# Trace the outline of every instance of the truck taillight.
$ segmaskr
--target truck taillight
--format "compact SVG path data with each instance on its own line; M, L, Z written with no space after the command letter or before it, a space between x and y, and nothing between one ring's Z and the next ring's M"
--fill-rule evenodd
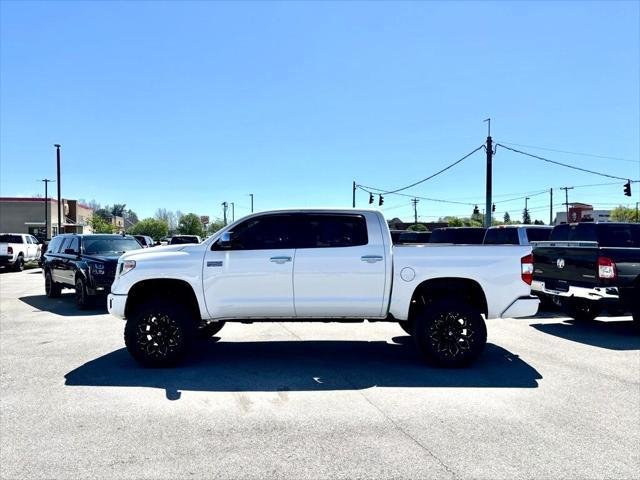
M534 268L534 258L532 253L521 258L521 276L523 281L529 285L532 284Z
M614 262L610 258L604 257L598 257L598 277L601 279L616 279L617 274L616 270L616 266Z
M13 248L10 246L8 246L7 251L8 254L13 254Z

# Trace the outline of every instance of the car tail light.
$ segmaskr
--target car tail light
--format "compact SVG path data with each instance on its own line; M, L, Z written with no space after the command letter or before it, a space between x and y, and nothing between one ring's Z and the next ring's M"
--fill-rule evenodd
M8 254L13 254L13 248L10 246L8 246L7 251Z
M529 285L532 284L534 268L534 258L532 253L521 258L521 276L523 281Z
M615 263L610 258L604 257L598 257L598 277L601 279L616 279L617 275Z

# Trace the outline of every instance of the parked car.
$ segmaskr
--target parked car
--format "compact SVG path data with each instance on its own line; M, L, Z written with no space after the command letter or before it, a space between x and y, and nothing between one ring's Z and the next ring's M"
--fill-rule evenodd
M539 225L500 225L487 228L482 244L501 245L531 245L531 242L545 241L549 239L553 226Z
M636 325L640 326L640 224L620 223L580 223L555 226L548 242L537 243L534 248L534 277L532 289L537 295L553 301L563 307L567 314L577 320L593 320L606 308L617 313L631 312Z
M429 243L440 243L477 245L483 243L485 233L486 229L479 227L445 227L434 229L429 239Z
M91 306L96 296L103 296L109 293L111 285L115 277L118 258L124 253L134 250L142 250L140 243L133 237L114 234L90 234L86 235L72 234L61 234L52 239L44 256L43 273L45 280L45 290L47 297L54 298L59 297L63 288L75 288L76 305L82 310Z
M154 240L149 236L141 235L133 235L134 238L140 243L143 248L149 248L154 246L155 244Z
M189 350L196 335L217 333L227 321L247 323L262 321L381 321L396 322L414 337L417 347L429 361L448 368L468 365L480 355L486 342L486 319L529 316L536 313L539 300L529 294L533 264L528 246L442 246L434 248L393 247L388 227L381 212L370 210L286 210L252 214L226 227L200 244L163 248L161 256L156 249L128 253L120 257L108 304L110 314L126 320L125 343L130 354L144 366L168 366L176 364Z
M403 244L420 244L429 243L430 238L431 236L431 232L424 232L404 231L400 236L398 243Z
M11 233L0 233L0 266L9 267L16 271L22 271L26 263L37 263L40 256L41 246L37 238L29 234Z
M175 235L170 238L169 245L174 245L191 244L196 243L198 244L202 242L201 237L194 235Z

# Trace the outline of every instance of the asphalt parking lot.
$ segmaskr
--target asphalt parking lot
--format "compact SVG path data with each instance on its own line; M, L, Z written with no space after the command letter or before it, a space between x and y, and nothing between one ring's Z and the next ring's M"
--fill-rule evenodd
M551 312L531 319L492 320L489 324L489 343L479 362L465 370L440 370L420 363L409 337L395 324L328 324L274 323L225 326L218 337L205 342L183 367L166 370L146 370L134 363L122 346L123 323L100 309L77 312L71 291L55 301L45 298L40 268L0 274L1 400L1 478L594 478L636 478L640 477L640 339L632 330L629 317L602 318L583 326Z

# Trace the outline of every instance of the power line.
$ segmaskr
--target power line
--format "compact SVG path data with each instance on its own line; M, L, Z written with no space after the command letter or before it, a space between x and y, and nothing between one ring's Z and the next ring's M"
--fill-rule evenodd
M387 191L383 191L382 195L389 194L393 194L408 189L425 182L437 176L458 164L476 152L486 147L482 145L475 149L458 160L449 165L435 173L425 178L407 186L403 187L393 190Z
M392 194L410 198L416 198L424 200L445 203L456 204L468 206L472 206L476 203L463 202L425 197L400 193L394 193ZM357 188L370 194L380 194L384 195L390 193L378 188L361 185L356 185L356 189Z
M613 160L623 161L633 163L640 163L640 160L633 160L624 158L593 154L569 151L536 146L514 143L508 142L504 142L504 144L509 145L518 146L527 148L531 148L548 151L573 155Z
M499 143L495 145L501 147L514 152L544 161L550 163L562 166L576 170L601 176L620 180L627 181L628 179L591 170L582 168L556 161L515 149Z

